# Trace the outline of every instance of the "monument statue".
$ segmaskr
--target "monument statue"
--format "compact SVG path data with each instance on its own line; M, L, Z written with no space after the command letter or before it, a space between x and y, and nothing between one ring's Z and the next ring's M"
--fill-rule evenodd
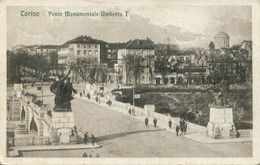
M70 79L69 77L68 79L69 74L70 74L73 67L71 67L68 73L65 77L63 77L60 75L58 76L58 80L53 83L52 84L50 87L50 91L55 94L55 98L54 100L55 104L54 111L71 111L71 105L70 101L73 100L73 95L78 92L73 88L72 82L71 84Z

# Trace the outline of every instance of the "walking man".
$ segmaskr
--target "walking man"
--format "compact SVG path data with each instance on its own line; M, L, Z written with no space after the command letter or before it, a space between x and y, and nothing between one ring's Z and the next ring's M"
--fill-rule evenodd
M146 128L148 125L148 121L149 123L148 117L145 118L145 122Z
M94 146L95 140L95 138L93 134L91 136L91 141L93 146Z
M157 125L157 120L156 117L153 121L154 125L155 128Z
M131 109L130 107L128 111L129 115L131 115Z
M176 133L177 137L179 133L179 129L180 129L178 125L176 125Z
M88 133L87 131L84 135L84 139L83 140L86 145L88 141Z
M169 125L170 130L172 127L172 123L171 118L168 123Z

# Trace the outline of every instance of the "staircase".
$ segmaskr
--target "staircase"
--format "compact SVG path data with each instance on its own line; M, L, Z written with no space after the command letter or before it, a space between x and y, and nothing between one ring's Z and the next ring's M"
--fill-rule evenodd
M27 125L25 123L22 123L18 124L16 129L14 130L15 134L25 134L23 135L28 134L28 132Z

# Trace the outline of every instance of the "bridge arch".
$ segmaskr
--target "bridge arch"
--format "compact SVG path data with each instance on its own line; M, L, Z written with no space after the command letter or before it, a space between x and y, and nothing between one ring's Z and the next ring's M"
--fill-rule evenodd
M21 116L21 122L25 121L25 110L23 106L22 105Z
M33 116L32 118L29 126L30 134L37 135L38 133L38 128L34 118Z

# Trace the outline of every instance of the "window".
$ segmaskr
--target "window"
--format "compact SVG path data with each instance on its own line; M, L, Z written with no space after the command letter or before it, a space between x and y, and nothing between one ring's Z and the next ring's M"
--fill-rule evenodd
M92 51L90 49L88 52L88 55L91 55Z
M84 55L86 55L87 51L85 49L84 51Z
M96 49L95 53L96 57L98 55L98 51Z
M77 47L80 48L80 44L78 44Z
M86 44L84 44L84 48L86 48Z
M80 55L80 50L77 50L77 55Z
M91 44L89 44L88 47L91 48Z
M95 48L98 48L98 46L99 45L95 44Z

